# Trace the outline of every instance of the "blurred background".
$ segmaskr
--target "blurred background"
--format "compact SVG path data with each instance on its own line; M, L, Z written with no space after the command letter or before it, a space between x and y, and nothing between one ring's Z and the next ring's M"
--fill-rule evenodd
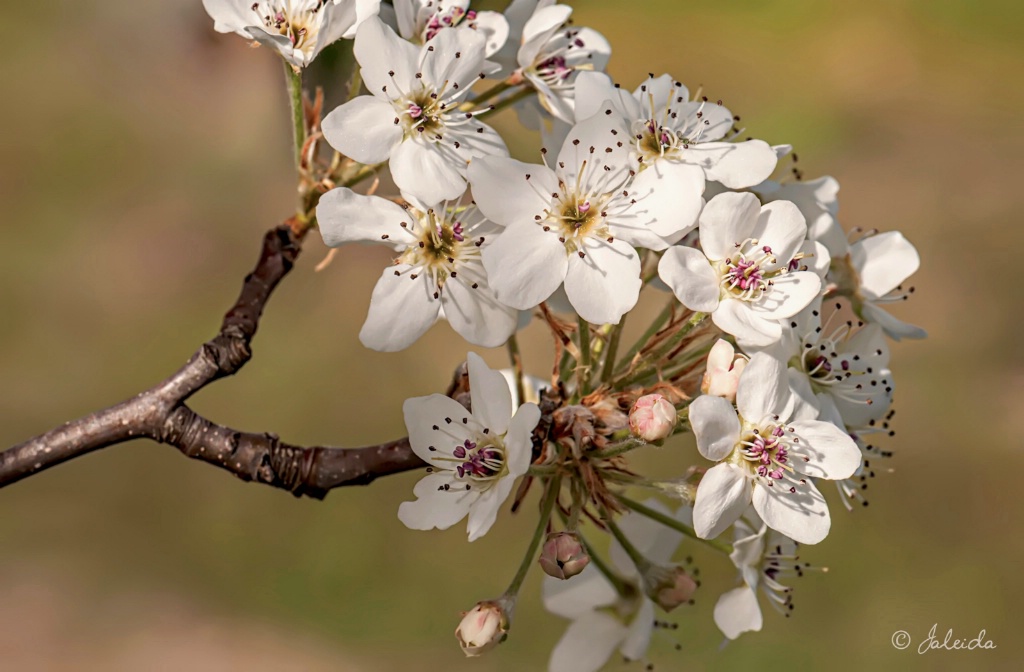
M842 183L840 219L845 226L903 230L924 259L913 300L895 309L900 317L929 329L928 341L894 345L896 457L880 466L868 492L871 506L847 514L833 497L833 533L802 557L831 571L799 580L793 619L767 612L765 628L723 648L710 614L718 593L733 586L733 569L719 558L701 565L705 581L696 606L673 613L678 640L658 639L651 657L659 669L1010 669L1024 654L1014 623L1024 596L1021 476L1024 361L1019 344L1024 283L1014 279L1023 243L1024 95L1024 5L1008 1L718 2L584 0L576 4L575 21L602 30L614 46L610 74L630 89L649 73L667 72L731 106L755 137L796 146L807 178L830 173ZM214 330L256 257L261 234L291 213L294 192L281 68L273 53L215 33L199 2L125 3L59 0L45 3L4 3L4 38L0 43L0 197L3 237L0 291L0 444L5 447L134 393L171 373ZM157 444L136 441L85 457L0 491L0 670L341 670L542 670L566 623L542 611L536 574L527 582L510 639L487 658L466 661L451 636L461 611L502 591L518 563L532 520L505 515L491 534L469 546L461 525L445 533L407 532L395 515L419 475L405 474L312 501L241 481ZM386 250L343 249L328 271L312 272L325 250L313 233L298 266L271 301L246 370L205 390L193 405L218 422L309 444L362 445L402 435L401 400L443 389L465 346L444 324L405 352L386 356L364 350L356 338ZM932 624L968 640L984 628L996 651L915 653ZM548 337L533 329L525 346L528 368L542 376L549 364ZM896 629L912 634L912 650L896 651L889 640ZM671 463L682 470L694 454L680 446Z

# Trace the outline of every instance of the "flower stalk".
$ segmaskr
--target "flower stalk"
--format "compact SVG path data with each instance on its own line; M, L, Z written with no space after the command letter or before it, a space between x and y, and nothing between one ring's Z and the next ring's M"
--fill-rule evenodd
M522 562L504 594L503 598L514 599L518 593L530 569L542 541L545 537L553 510L561 487L561 477L557 474L548 481L541 507L540 515L538 524Z
M289 62L282 60L291 111L294 149L295 147L295 164L297 169L301 169L302 159L302 150L306 140L305 117L303 99L302 70L294 67Z

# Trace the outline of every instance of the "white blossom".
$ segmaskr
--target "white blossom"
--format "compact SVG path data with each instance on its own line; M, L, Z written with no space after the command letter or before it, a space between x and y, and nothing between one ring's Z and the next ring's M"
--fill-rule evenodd
M563 282L570 303L581 317L594 324L615 323L636 304L641 286L640 261L635 248L665 249L665 236L676 235L693 227L702 201L687 181L692 177L688 167L672 164L634 176L629 166L627 140L620 120L606 108L609 114L600 113L574 126L551 168L502 157L487 157L475 160L468 171L476 203L488 218L506 228L484 253L484 265L499 300L521 310L531 309L551 296Z
M421 45L426 43L443 30L454 28L466 28L479 31L485 36L485 55L490 56L503 47L508 37L509 29L508 23L502 14L492 11L477 11L470 8L470 0L394 0L395 21L399 34L406 40Z
M204 7L214 21L215 30L222 33L235 33L277 50L285 60L297 68L305 67L328 45L341 38L352 38L359 25L369 17L377 16L381 0L203 0Z
M328 114L322 124L325 137L336 150L364 164L376 164L389 160L392 177L401 190L424 203L434 203L457 198L466 190L466 167L473 158L488 155L508 155L504 142L491 127L477 120L471 111L460 111L459 107L472 86L484 73L485 37L473 30L442 30L425 45L418 47L404 40L376 17L361 24L356 36L354 48L364 83L372 95L358 96Z
M539 105L556 118L571 123L576 119L574 112L575 82L578 74L583 71L604 69L612 52L605 37L591 28L568 25L573 9L566 5L551 5L547 3L536 3L535 11L522 28L521 44L516 55L517 69L537 92ZM597 107L604 101L598 101Z
M927 332L921 328L902 321L890 314L883 306L907 300L914 289L903 289L902 284L919 269L920 257L915 247L898 231L867 234L848 246L848 251L833 251L830 279L837 285L837 293L850 297L855 312L864 320L878 324L888 336L898 341L904 338L921 339L927 337Z
M611 100L615 111L625 119L631 131L631 155L637 166L650 166L662 161L678 162L700 168L707 180L718 182L729 188L744 188L760 183L775 170L777 160L775 151L764 141L754 139L738 142L732 142L734 117L726 107L703 100L691 100L688 88L668 75L649 78L631 93L615 86L606 74L598 72L581 72L575 81L575 114L578 121L598 111L605 100Z
M787 617L792 609L792 589L781 583L780 579L802 576L807 566L798 562L797 543L781 534L772 531L752 514L747 515L752 519L741 518L735 522L733 549L730 557L740 574L741 585L722 594L716 604L713 612L715 623L727 638L736 639L741 633L762 630L763 619L758 597L759 589L766 598L770 606Z
M734 336L740 345L768 346L782 337L782 328L778 320L792 316L808 305L820 292L822 279L812 270L790 271L790 265L797 256L806 236L806 224L797 207L790 202L780 201L761 206L757 197L750 193L727 192L712 198L701 212L699 230L701 250L679 244L666 251L659 263L659 274L683 305L695 311L711 313L713 322L721 329Z
M380 351L398 351L411 345L442 316L458 334L474 345L493 348L502 345L514 331L518 312L498 302L488 284L480 253L494 238L499 228L484 218L474 206L463 207L445 202L431 208L424 207L409 196L410 206L405 208L381 197L360 195L346 188L337 188L322 196L317 209L319 228L326 244L335 247L352 242L384 244L397 253L393 263L384 269L373 292L367 319L360 333L360 340L365 346Z
M841 479L851 476L861 462L860 451L845 431L828 422L813 420L792 420L794 406L785 365L765 353L757 353L751 359L740 378L735 407L722 397L701 395L689 406L689 416L700 454L718 464L705 473L698 487L694 507L694 529L701 538L714 538L738 519L751 503L768 526L801 543L815 544L826 537L830 527L830 517L827 505L814 483L812 478Z
M823 325L821 299L817 299L785 325L783 338L768 350L777 358L787 363L798 378L795 384L810 390L809 400L820 410L822 406L821 397L826 395L842 419L838 426L861 426L883 417L888 411L892 401L894 385L889 365L890 350L881 328L874 324L867 325L837 320L839 305Z
M503 376L487 367L480 357L471 352L467 356L472 412L445 395L436 394L407 400L403 408L410 444L415 454L428 463L432 471L417 483L414 490L417 500L400 504L398 517L408 528L421 530L446 529L468 516L469 541L473 541L486 534L495 521L500 507L509 495L517 478L528 471L532 452L532 433L540 418L540 408L534 403L520 405L514 416L511 394Z

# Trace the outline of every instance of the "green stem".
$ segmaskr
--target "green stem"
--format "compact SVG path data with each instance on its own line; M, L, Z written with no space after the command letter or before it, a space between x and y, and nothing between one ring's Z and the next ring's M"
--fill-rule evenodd
M616 370L620 370L627 366L632 359L663 326L670 318L673 310L677 303L676 299L673 297L644 333L637 341L631 349L620 359L615 368Z
M511 334L506 344L516 383L516 390L518 397L518 402L520 405L526 403L524 376L521 354L515 334Z
M651 563L632 543L614 522L610 516L606 516L605 522L612 534L619 543L636 566L642 575Z
M592 459L608 459L620 455L649 444L644 440L633 437L612 445L602 451L591 456Z
M302 150L306 139L303 100L302 74L301 70L296 71L287 61L283 61L291 111L293 130L293 136L296 167L300 167L302 160Z
M504 80L486 90L472 100L464 103L460 106L460 110L468 111L478 107L483 104L510 89L513 85L508 82L508 80Z
M365 164L358 170L347 180L340 185L346 187L351 187L361 182L368 177L376 172L383 164Z
M524 99L534 94L533 88L525 88L521 90L490 107L474 114L475 118L480 118L486 115L491 115Z
M617 498L620 503L637 513L671 528L693 539L703 543L725 554L731 554L733 549L732 545L717 539L705 539L698 537L693 528L673 518L618 494Z
M579 523L579 519L585 504L582 486L578 480L573 479L571 483L571 495L572 499L570 511L568 519L564 521L568 532L576 533Z
M698 312L693 314L686 324L682 327L665 342L647 356L650 363L617 383L624 388L640 381L650 375L654 374L658 368L657 364L662 357L670 352L697 326L702 323L707 316L707 313Z
M524 558L516 574L505 592L504 597L515 598L532 564L542 539L546 536L547 527L558 496L561 484L561 477L557 474L548 483L541 509L539 522Z
M609 381L614 371L617 351L619 347L623 331L628 313L623 315L618 324L613 326L606 354L605 354L603 370L601 376L601 381L605 382Z
M578 388L577 392L580 397L586 396L589 392L591 372L591 350L590 327L589 323L581 317L578 318L579 343L581 359L578 363L577 372Z

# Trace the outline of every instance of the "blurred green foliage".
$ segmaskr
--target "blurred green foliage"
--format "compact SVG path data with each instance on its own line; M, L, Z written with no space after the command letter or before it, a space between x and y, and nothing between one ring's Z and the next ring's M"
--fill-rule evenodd
M765 629L721 650L710 609L734 578L728 563L698 550L704 582L696 607L674 614L681 651L659 638L652 656L661 669L1009 669L1024 656L1012 625L1023 598L1020 488L1024 363L1018 344L1024 298L1016 253L1024 245L1022 171L1022 4L1009 2L721 2L583 0L575 20L605 32L614 46L611 74L630 88L649 72L668 72L731 106L755 137L795 144L807 176L830 173L842 182L840 217L846 227L903 229L924 258L915 296L898 314L932 332L928 342L895 345L897 457L875 466L869 508L846 515L835 497L833 534L804 558L831 571L798 580L794 618L766 617ZM0 443L8 446L64 420L126 397L166 375L213 331L257 253L259 234L289 214L294 202L286 107L277 59L233 36L216 36L199 3L108 3L7 3L0 60L0 201L3 205L4 259L0 271ZM484 660L464 661L452 636L459 612L502 591L528 538L529 516L504 517L490 535L470 546L461 527L442 533L407 532L394 513L418 476L410 474L331 494L322 504L242 483L160 446L138 442L88 456L0 492L0 653L13 669L540 670L565 624L539 607L537 576L529 578L509 641ZM295 442L359 445L402 435L401 400L441 389L467 346L443 324L403 354L366 352L356 340L372 287L387 256L383 250L344 249L326 272L312 272L325 250L313 234L300 265L275 296L255 344L256 357L239 377L218 383L195 400L197 409L228 425L276 432ZM902 628L918 642L933 624L967 638L985 628L997 651L917 653L892 649L890 635ZM523 344L529 368L541 376L549 368L549 338L534 326ZM672 474L700 459L685 441L651 458Z

